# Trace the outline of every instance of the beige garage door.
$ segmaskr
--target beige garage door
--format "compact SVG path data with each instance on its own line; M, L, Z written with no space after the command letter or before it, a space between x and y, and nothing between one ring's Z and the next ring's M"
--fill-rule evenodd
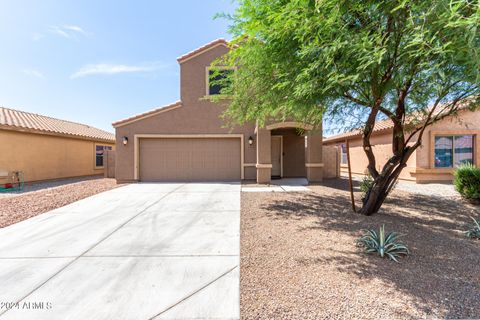
M239 138L148 138L140 139L139 156L139 164L140 180L145 181L229 181L240 180L241 176L241 147Z

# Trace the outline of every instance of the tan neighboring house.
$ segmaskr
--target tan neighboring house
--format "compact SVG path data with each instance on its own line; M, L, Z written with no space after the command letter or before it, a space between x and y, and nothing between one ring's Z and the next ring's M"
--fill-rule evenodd
M428 127L424 133L421 146L413 153L399 179L413 181L418 183L439 182L451 182L453 178L453 169L462 164L469 163L480 166L480 111L461 110L458 115L446 118ZM368 161L363 150L360 131L352 131L323 139L324 146L335 146L339 147L342 176L348 173L347 162L346 141L349 140L352 173L361 175L367 172ZM371 137L371 142L377 161L377 166L379 170L392 154L392 137L393 123L389 120L377 122Z
M312 182L322 180L323 172L321 128L314 129L306 124L294 122L272 122L262 128L253 123L233 128L225 127L225 123L221 116L228 103L227 98L220 103L213 103L208 97L219 93L220 88L209 84L209 76L212 62L229 51L228 42L220 38L177 59L180 66L180 100L170 105L163 107L113 123L116 131L116 177L118 181L235 181L243 179L253 179L260 183L268 183L272 178L289 177L305 177ZM232 72L231 68L224 72Z
M115 138L113 134L90 126L40 115L7 108L0 107L0 185L11 181L12 172L22 171L26 182L103 174L104 166L104 150L114 149L115 143Z

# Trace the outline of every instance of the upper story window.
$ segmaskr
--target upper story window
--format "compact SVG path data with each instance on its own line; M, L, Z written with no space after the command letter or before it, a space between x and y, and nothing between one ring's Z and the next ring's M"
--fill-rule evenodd
M434 155L434 163L436 168L453 168L465 164L473 164L474 160L474 135L446 135L444 136L435 136Z
M232 76L235 69L229 68L213 67L215 68L207 68L207 95L214 95L225 94L224 89L231 86Z
M104 151L107 150L112 150L112 147L110 146L98 145L95 146L96 151L95 156L95 166L98 167L103 167L104 165Z

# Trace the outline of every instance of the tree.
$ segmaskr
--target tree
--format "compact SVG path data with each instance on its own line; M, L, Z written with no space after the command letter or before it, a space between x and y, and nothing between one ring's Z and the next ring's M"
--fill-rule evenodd
M346 129L361 128L364 151L368 159L368 170L374 181L364 200L361 213L368 215L377 212L394 185L412 153L421 145L424 129L435 122L457 113L460 108L478 108L480 104L480 2L472 0L389 0L383 1L359 0L238 0L238 7L233 15L226 15L232 22L230 31L233 35L232 49L222 63L239 66L229 93L232 99L225 116L237 123L291 118L316 125L325 118L332 122L341 124ZM393 123L392 156L379 171L370 140L375 123L388 117Z

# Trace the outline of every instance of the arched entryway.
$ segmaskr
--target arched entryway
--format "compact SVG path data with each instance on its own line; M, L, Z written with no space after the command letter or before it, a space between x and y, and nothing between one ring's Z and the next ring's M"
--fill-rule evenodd
M312 126L296 122L283 122L265 125L263 128L256 127L257 144L257 161L256 166L258 183L270 183L271 179L295 177L305 177L310 182L321 181L323 174L322 151L322 139L321 128L313 128Z

